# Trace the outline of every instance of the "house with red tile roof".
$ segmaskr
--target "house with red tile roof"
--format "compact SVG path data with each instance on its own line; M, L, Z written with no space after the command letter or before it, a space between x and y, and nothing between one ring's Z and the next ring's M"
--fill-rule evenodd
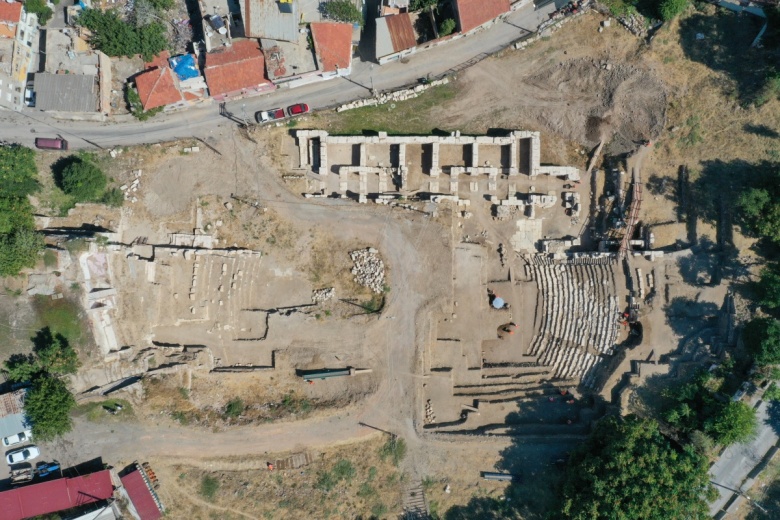
M264 57L257 40L240 40L233 41L232 45L206 55L204 74L211 97L220 101L228 99L266 92L275 89L275 85L266 78Z
M353 29L352 24L331 22L315 22L310 24L310 27L318 69L322 75L348 76L351 72L352 56L352 37Z
M500 16L509 12L511 8L509 0L455 0L454 5L457 15L459 32L463 34L469 33L491 22Z
M145 64L146 69L135 77L135 84L144 110L150 110L161 107L166 111L182 108L207 98L207 88L204 80L197 70L197 61L193 55L184 55L171 58L167 51L163 51L151 61Z

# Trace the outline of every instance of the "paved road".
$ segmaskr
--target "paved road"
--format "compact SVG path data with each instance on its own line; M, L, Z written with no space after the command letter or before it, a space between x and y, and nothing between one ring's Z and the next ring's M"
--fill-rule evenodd
M227 110L241 117L244 112L251 118L254 111L306 101L313 109L327 107L370 96L371 83L378 90L389 90L412 83L428 74L437 76L484 53L492 54L536 27L556 8L554 3L537 10L531 5L510 14L506 20L488 29L446 45L411 56L407 64L398 62L381 66L359 61L354 62L351 77L335 79L293 89L284 88L268 94L228 103ZM95 145L105 147L159 142L194 136L205 138L220 126L235 124L219 114L218 103L171 114L160 115L147 122L137 122L130 116L103 123L84 121L58 121L35 109L27 109L22 113L0 112L0 141L18 142L31 147L36 136L51 136L60 134L69 141L72 148L91 148Z
M719 494L718 499L710 505L710 513L714 515L725 506L733 494L733 490L739 490L743 482L756 465L760 462L769 449L779 441L778 432L780 428L776 419L770 419L767 402L762 402L757 409L757 414L759 422L759 430L757 436L747 443L734 445L726 449L718 461L711 467L710 472Z

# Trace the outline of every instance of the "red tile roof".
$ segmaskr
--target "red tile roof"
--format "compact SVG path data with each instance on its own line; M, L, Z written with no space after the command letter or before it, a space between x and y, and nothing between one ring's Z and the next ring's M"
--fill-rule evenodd
M328 72L350 68L352 55L352 36L353 28L351 24L345 23L323 22L316 22L310 24L315 51L321 71Z
M510 10L510 4L509 0L456 0L459 20L460 32L465 33L493 19Z
M272 85L265 77L264 57L256 40L243 40L241 41L234 41L233 45L221 51L206 54L206 66L204 71L206 80L211 96L219 96L241 91L245 89L250 89Z
M148 70L136 76L135 81L144 110L148 110L180 102L183 98L181 93L178 89L174 78L174 74L170 68L165 67Z
M2 520L21 520L25 518L61 511L110 498L113 494L113 487L109 469L75 478L63 478L0 492L0 511Z
M141 520L158 520L162 515L144 479L139 470L135 470L120 479L133 505Z
M394 50L397 52L417 46L415 33L408 13L389 16L384 18L387 24Z
M145 63L145 69L151 69L157 67L162 68L170 66L168 60L170 58L170 54L166 49L159 54L155 56L150 62Z
M9 3L4 0L0 0L0 22L19 23L21 17L22 3L18 2Z

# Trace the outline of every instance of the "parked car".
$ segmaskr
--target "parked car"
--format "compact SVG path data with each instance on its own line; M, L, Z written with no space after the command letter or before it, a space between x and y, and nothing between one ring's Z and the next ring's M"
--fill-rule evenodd
M28 85L25 90L25 105L29 107L35 107L36 103L36 95L33 89L33 85Z
M9 452L6 456L7 463L11 465L20 463L26 461L32 460L40 456L40 452L38 446L33 445L13 451Z
M25 430L25 431L3 438L2 441L3 445L7 447L15 445L24 442L29 442L32 438L32 430Z
M65 139L59 138L35 138L35 146L38 148L43 149L64 150L68 150L68 143Z
M300 103L288 107L287 110L288 114L292 117L292 116L304 114L309 112L310 110L308 105L304 103Z
M286 117L283 109L279 108L275 108L265 111L259 111L255 113L255 119L257 123L263 123L274 120L282 119Z

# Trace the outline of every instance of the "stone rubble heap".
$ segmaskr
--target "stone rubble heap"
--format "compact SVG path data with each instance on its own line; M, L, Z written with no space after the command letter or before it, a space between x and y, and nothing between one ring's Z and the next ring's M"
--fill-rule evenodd
M371 98L360 99L340 106L336 108L337 112L368 106L375 106L384 104L389 102L402 101L415 98L429 88L449 83L449 78L446 77L441 79L432 81L428 83L384 94Z
M312 291L312 296L311 296L313 304L321 303L333 299L335 296L335 289L332 287L328 288L318 289Z
M350 256L355 266L351 269L355 282L370 289L376 293L382 293L384 289L385 275L384 263L380 258L376 249L372 248L350 251Z

